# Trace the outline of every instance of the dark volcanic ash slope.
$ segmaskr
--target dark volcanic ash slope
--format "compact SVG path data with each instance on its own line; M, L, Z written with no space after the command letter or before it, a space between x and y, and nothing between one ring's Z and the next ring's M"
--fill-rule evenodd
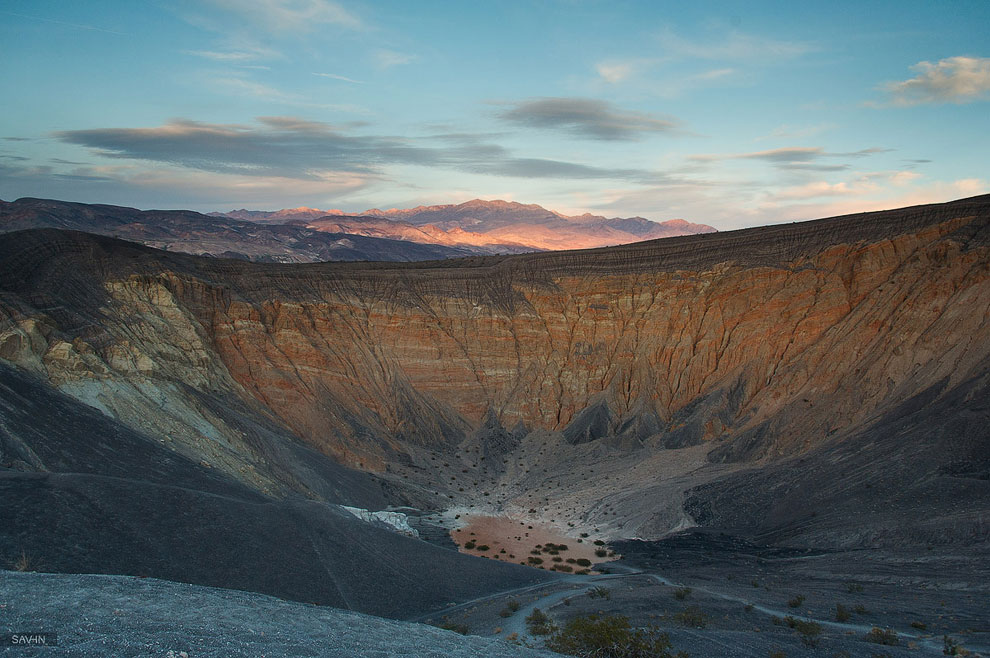
M227 217L209 216L186 210L159 210L143 211L132 208L29 198L24 198L11 202L0 201L0 233L35 228L54 228L76 230L115 237L173 251L265 262L302 263L332 261L409 261L438 259L472 255L474 250L435 244L420 244L407 241L339 232L323 232L296 225L265 225Z
M196 462L172 450L167 441L137 432L8 366L0 365L0 550L0 569L26 559L29 570L138 575L263 593L401 619L496 591L548 579L542 572L470 557L372 526L335 506L294 495L279 499L261 494L255 486L234 481L206 462ZM380 481L370 476L343 468L300 446L278 448L290 439L269 434L265 476L321 493L325 500L378 510L386 504Z
M909 511L926 509L917 497L962 480L940 474L980 472L973 456L987 453L988 427L976 398L990 355L990 197L741 231L666 239L607 249L409 264L328 264L285 266L193 258L72 232L34 231L8 235L0 250L0 356L43 376L56 388L154 436L166 435L190 454L202 454L239 479L238 462L223 459L219 446L244 444L238 433L214 408L197 402L197 396L233 400L290 430L317 451L382 478L437 505L482 503L496 509L527 510L541 466L569 486L543 487L540 507L556 507L581 523L605 526L612 535L653 537L690 523L745 526L788 541L881 542L925 535L930 522L957 538L981 539L987 511L986 480L969 477L953 496L970 510L959 516L943 505L936 520L910 517ZM800 504L790 507L777 499L834 501L870 476L817 477L819 470L844 460L869 472L900 474L865 495L856 515L828 516ZM451 478L474 466L456 461L458 446L474 445L504 461L490 464L484 486L498 493L487 500ZM955 414L976 418L957 435L924 431L926 423ZM586 464L626 464L631 466L607 481L577 477ZM897 536L883 530L893 508L904 511ZM720 496L724 485L739 493L733 500Z

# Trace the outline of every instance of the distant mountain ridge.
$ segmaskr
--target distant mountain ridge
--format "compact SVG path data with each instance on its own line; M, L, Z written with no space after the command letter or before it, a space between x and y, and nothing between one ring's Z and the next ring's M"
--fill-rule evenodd
M488 201L477 199L463 203L423 206L407 209L370 209L358 214L348 214L339 210L322 211L305 207L272 211L239 210L211 215L268 223L301 223L312 229L464 247L485 247L501 253L538 250L555 250L599 247L660 238L715 232L713 227L678 219L656 222L642 217L612 218L587 213L576 216L569 216L538 205L499 200Z
M224 216L209 216L186 210L143 210L111 205L74 203L47 199L22 198L12 202L0 201L0 233L36 228L59 228L116 237L161 249L194 254L263 262L300 263L334 261L403 261L432 260L468 256L491 251L398 239L383 235L350 234L346 231L312 229L298 224L253 222Z

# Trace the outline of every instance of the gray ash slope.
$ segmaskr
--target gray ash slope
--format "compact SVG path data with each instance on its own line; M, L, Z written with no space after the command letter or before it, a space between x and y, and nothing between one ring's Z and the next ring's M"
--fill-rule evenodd
M544 572L472 557L368 525L327 502L308 500L299 494L274 499L164 447L161 441L135 432L99 412L41 384L35 377L0 363L0 549L0 558L7 567L25 555L35 568L51 572L126 574L266 593L288 599L401 618L505 589L548 579ZM387 493L374 477L344 468L300 445L284 446L281 456L273 444L271 466L287 481L317 481L325 500L374 509L385 507ZM288 443L290 438L269 436L267 440Z
M0 627L39 630L58 634L58 647L33 650L15 650L18 655L63 656L75 658L159 656L179 656L181 651L196 658L323 656L329 658L390 658L404 656L447 658L474 658L478 656L532 658L557 654L511 645L499 639L467 636L423 625L388 620L340 610L283 601L261 595L147 579L113 576L26 574L0 571Z

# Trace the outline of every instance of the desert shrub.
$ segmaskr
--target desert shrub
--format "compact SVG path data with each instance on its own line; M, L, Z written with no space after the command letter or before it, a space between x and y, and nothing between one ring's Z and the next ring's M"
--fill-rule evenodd
M573 567L569 565L563 564L555 564L552 569L561 572L569 573L573 572Z
M869 611L861 604L857 604L853 609L855 613L863 615L864 614L868 614Z
M851 614L846 607L839 603L837 603L835 617L837 622L846 622L851 618Z
M921 631L927 630L927 626L925 623L918 621L914 621L910 623L911 627Z
M543 559L541 558L531 556L527 558L527 562L532 565L539 565L543 563Z
M487 545L483 544L478 546L477 545L477 550L480 551L487 551L491 548Z
M575 560L576 564L583 567L588 567L592 565L591 561L585 558L579 558Z
M878 627L873 627L865 637L866 641L887 646L895 646L899 644L899 641L896 632L891 629L882 629Z
M470 629L466 624L453 622L448 620L443 622L439 626L439 628L455 632L464 635L470 634Z
M563 558L556 556L557 557L553 557L552 560L553 562L558 563L563 562Z
M469 550L473 550L476 546L476 544L475 540L470 540L464 544L464 548Z
M801 606L805 600L805 596L800 594L787 601L788 606L792 608L797 608Z
M692 589L688 587L683 587L675 590L673 594L677 600L684 600L692 593Z
M606 557L608 552L607 553L607 549L599 548L595 550L595 555L600 558Z
M963 655L969 655L968 651L960 646L959 642L947 635L943 635L943 654L952 656Z
M596 598L600 598L604 600L611 600L611 593L609 589L601 586L596 587L588 591L588 597L593 599Z
M602 616L590 615L572 619L560 630L554 633L547 641L547 648L559 653L586 658L674 658L668 636L655 628L641 629L631 629L628 618L618 615Z
M699 628L705 628L708 622L708 618L700 608L696 606L691 606L686 609L674 615L674 620L686 627Z
M506 602L506 608L513 612L517 612L520 608L520 604L517 600L513 599Z
M37 561L22 550L20 555L9 563L10 568L14 571L21 572L36 572L39 568Z
M823 630L821 626L815 622L797 619L793 617L789 616L783 620L786 625L793 629L800 635L802 643L809 647L813 647L817 646L819 638Z
M529 631L534 635L549 635L556 630L556 626L549 617L538 608L535 608L531 614L525 619Z
M604 546L605 544L606 543L602 540L596 540L592 543L597 546Z

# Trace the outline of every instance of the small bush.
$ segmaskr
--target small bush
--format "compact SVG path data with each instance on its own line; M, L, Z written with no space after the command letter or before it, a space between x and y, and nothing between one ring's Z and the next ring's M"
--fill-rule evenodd
M477 545L477 550L480 551L487 551L491 548L487 545L483 544L478 546Z
M531 614L525 619L529 631L534 635L549 635L556 630L556 626L549 617L538 608L535 608Z
M800 594L787 601L788 606L792 608L797 608L801 606L805 600L805 596Z
M596 557L603 558L607 556L608 552L607 550L602 548L597 548L595 552Z
M869 611L861 604L857 604L853 609L855 613L863 615L868 613Z
M527 562L532 565L539 565L544 563L543 559L541 558L531 556L527 558Z
M597 546L604 546L605 544L605 542L601 540L596 540L592 543Z
M959 642L947 635L943 635L943 654L952 656L963 655L966 650L959 646Z
M927 629L927 625L925 623L918 621L914 621L910 623L911 627L921 631L925 631Z
M822 626L814 622L796 619L794 617L788 616L784 621L788 626L796 631L800 635L802 643L809 647L813 647L817 646L819 638L822 632Z
M455 632L464 635L470 634L470 629L466 624L449 621L445 621L439 625L439 628Z
M692 589L688 587L683 587L675 590L673 594L677 600L684 600L692 593Z
M518 611L521 607L519 602L514 599L507 601L506 608L513 612Z
M32 557L27 555L25 551L22 550L21 554L14 560L9 563L12 570L19 572L34 572L38 571L38 565Z
M560 630L554 633L547 641L547 648L558 653L586 658L674 658L668 636L655 628L632 630L627 617L616 615L600 617L595 615L573 618Z
M851 613L841 604L837 603L835 617L836 621L840 622L844 622L848 621L851 617Z
M674 619L679 623L686 627L697 628L705 628L708 622L708 618L700 608L696 606L692 606L674 615Z
M464 548L468 550L472 550L476 547L476 543L475 540L470 540L464 544Z
M589 560L585 558L579 558L575 560L576 564L582 567L587 567L591 566L592 562Z
M592 599L596 598L600 598L604 600L611 600L611 593L609 589L601 586L590 589L587 596Z
M863 593L863 587L861 584L853 582L847 582L846 585L847 591L850 593Z
M882 629L878 627L873 627L865 637L866 641L887 646L895 646L899 644L899 641L896 632L891 629Z

